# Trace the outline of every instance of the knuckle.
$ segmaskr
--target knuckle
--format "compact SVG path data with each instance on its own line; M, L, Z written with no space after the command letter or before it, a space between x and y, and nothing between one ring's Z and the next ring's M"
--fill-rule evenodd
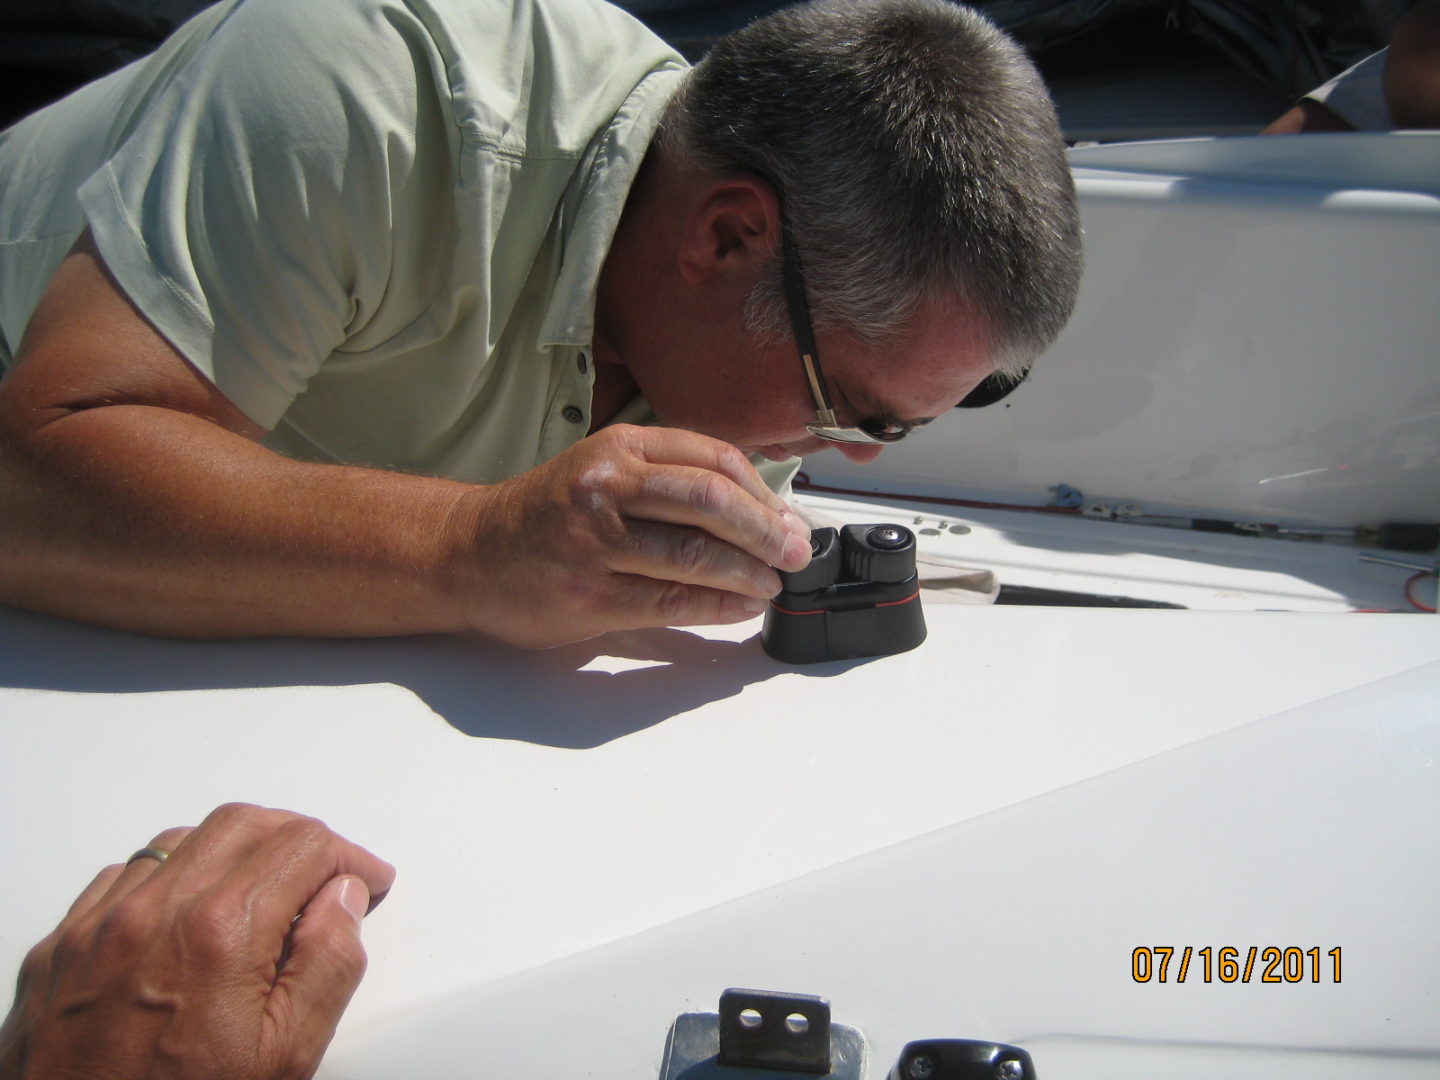
M558 574L556 584L560 593L570 605L586 611L604 600L606 579L604 575L566 570Z
M717 473L706 471L694 478L687 492L689 504L696 510L706 513L715 513L720 511L728 504L729 480Z
M241 954L243 942L249 929L249 920L245 907L226 897L208 895L198 899L188 906L182 924L182 935L189 951L214 963L220 963Z
M58 931L43 939L28 951L22 960L19 969L17 983L17 997L31 987L43 983L50 971L57 949L62 949L62 935Z
M602 460L596 464L581 470L568 478L565 500L568 505L579 509L587 515L594 515L604 512L615 500L617 470L610 462Z
M152 838L148 846L173 852L184 838L193 830L189 827L180 826L163 830Z
M746 455L730 443L717 443L716 450L716 462L717 468L731 475L737 475L752 467Z
M137 889L125 897L101 917L95 932L97 941L105 947L126 955L137 952L157 934L159 924L158 913L154 905L146 901L147 893ZM86 934L82 927L77 927L63 935L66 950L80 945Z
M202 825L212 825L225 828L247 828L262 824L268 815L276 813L249 803L233 802L220 805L208 815Z
M694 591L691 587L677 582L664 585L656 596L655 611L661 623L666 624L677 622L689 617L694 605Z
M682 537L673 549L672 561L677 568L690 577L699 576L713 564L712 547L705 536L697 531L691 531Z
M598 444L611 446L630 454L640 454L645 441L647 429L628 424L615 424L604 427L593 437Z
M354 931L340 926L328 927L317 945L325 953L338 977L348 982L358 982L366 971L368 960L362 941Z
M286 820L278 825L275 830L278 839L294 850L300 853L308 853L320 848L338 838L320 819L292 813Z

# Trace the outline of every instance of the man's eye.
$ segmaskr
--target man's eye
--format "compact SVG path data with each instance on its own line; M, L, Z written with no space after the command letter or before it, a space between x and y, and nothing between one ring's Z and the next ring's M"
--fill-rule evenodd
M859 427L869 436L884 441L894 441L904 437L908 429L903 425L878 419L868 419L860 422Z

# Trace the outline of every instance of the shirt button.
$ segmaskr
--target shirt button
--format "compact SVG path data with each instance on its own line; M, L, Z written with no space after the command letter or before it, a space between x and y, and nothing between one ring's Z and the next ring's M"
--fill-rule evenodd
M581 374L586 374L588 367L588 360L586 355L583 352L578 354L577 359L577 363L578 369Z
M565 407L562 411L562 416L568 421L574 423L580 423L584 418L584 414L582 410L575 406L571 405Z

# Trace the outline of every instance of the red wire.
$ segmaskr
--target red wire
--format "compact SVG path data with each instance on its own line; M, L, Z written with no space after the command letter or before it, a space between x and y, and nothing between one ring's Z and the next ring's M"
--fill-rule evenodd
M1413 596L1412 591L1413 584L1418 580L1436 577L1429 571L1422 570L1407 579L1404 588L1405 597L1414 607L1423 612L1432 613L1437 612L1435 607L1427 605Z

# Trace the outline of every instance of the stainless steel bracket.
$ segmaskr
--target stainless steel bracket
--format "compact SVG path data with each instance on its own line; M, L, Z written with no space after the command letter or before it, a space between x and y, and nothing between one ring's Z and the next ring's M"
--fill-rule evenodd
M831 1080L864 1080L866 1041L858 1030L831 1022L829 1004L818 997L731 988L721 995L718 1013L689 1013L678 1016L669 1031L659 1080L801 1080L802 1076Z

